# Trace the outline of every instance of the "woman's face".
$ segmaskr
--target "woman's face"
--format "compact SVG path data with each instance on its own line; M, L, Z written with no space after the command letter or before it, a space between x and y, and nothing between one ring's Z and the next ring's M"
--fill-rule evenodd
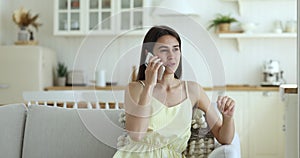
M176 38L170 35L165 35L161 37L160 37L155 44L153 50L153 54L157 56L162 60L163 64L166 68L166 72L171 73L175 73L175 72L177 69L180 62L181 51L180 50L179 43Z

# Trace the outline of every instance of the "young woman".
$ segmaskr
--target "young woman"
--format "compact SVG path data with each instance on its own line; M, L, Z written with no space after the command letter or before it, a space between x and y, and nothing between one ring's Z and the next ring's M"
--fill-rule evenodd
M233 118L235 103L230 97L224 96L219 97L217 101L218 107L222 115L223 119L219 118L210 101L202 88L198 83L190 81L185 81L181 80L182 63L181 40L178 34L172 28L165 26L155 26L149 30L144 39L141 54L141 58L138 76L138 82L134 82L129 84L126 90L125 97L126 129L129 134L129 142L123 147L113 156L122 158L147 157L155 158L166 157L170 158L183 157L182 153L185 149L191 134L190 130L192 117L192 111L195 106L205 112L207 122L215 138L222 144L230 144L234 136L234 123ZM154 54L146 65L145 63L146 57L148 53ZM164 72L162 67L165 67Z

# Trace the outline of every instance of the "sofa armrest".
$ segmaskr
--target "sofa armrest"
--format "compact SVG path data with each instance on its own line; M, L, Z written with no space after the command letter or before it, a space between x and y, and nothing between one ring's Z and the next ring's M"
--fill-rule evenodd
M215 149L209 154L208 158L241 158L240 147L240 142L239 137L237 133L235 133L234 139L230 145L222 145L220 144L216 145Z
M12 104L8 105L0 106L0 128L1 126L0 135L0 157L3 158L20 158L22 154L22 146L24 129L25 125L26 113L27 109L25 105L20 103L21 104Z

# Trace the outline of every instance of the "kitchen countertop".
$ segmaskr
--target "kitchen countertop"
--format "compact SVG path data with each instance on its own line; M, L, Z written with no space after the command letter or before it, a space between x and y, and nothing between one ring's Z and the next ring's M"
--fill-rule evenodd
M298 89L296 84L284 84L280 86L280 92L283 94L297 94L298 93Z
M204 90L208 91L217 90L236 91L279 91L279 87L265 87L253 85L227 85L225 86L207 87L203 87ZM53 90L113 90L120 90L125 89L125 86L108 86L104 87L92 86L66 86L62 87L56 86L52 86L54 87L46 87L45 89L46 91Z
M121 90L125 89L125 86L107 86L103 87L97 86L51 86L53 87L48 87L44 88L45 91L56 90L113 90L111 89L116 90Z
M279 91L279 87L265 87L254 85L225 85L227 86L222 87L224 86L208 87L203 87L205 91L206 90L209 91L214 90L218 90L235 91Z

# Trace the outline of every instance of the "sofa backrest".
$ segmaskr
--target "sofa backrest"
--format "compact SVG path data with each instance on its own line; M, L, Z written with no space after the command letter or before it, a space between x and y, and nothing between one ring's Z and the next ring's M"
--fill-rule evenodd
M23 97L25 102L26 101L28 105L35 104L41 104L47 106L47 105L60 106L57 104L62 104L62 107L66 108L69 107L75 108L102 109L110 109L110 103L113 103L113 108L115 109L119 109L119 105L120 107L124 102L124 95L125 91L123 90L92 90L94 91L88 90L66 90L62 91L29 91L23 92ZM82 105L86 104L86 106Z
M23 104L12 104L8 105L0 106L0 157L3 158L19 158L21 157L22 147L24 128L26 113L26 106Z
M121 110L107 110L101 109L97 110L95 109L91 110L87 109L68 109L57 107L31 105L28 109L25 132L24 134L23 153L23 158L39 158L43 157L50 158L81 158L85 157L90 158L111 158L116 151L115 147L117 144L117 138L122 134L123 130L121 123L118 122ZM112 131L110 127L116 127ZM106 127L102 126L104 125L109 125Z

